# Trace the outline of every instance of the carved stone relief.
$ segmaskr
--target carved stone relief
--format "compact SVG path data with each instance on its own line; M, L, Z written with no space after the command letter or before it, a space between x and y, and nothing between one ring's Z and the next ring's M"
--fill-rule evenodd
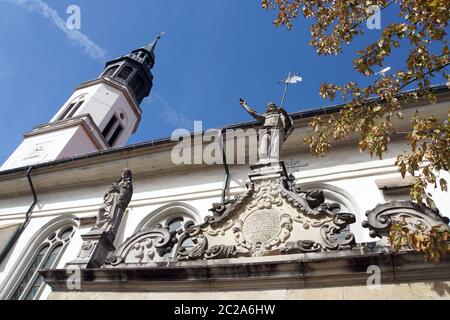
M392 201L385 204L380 204L373 209L366 212L367 220L362 222L362 227L370 229L370 237L379 237L385 240L388 238L390 228L393 223L399 223L409 227L411 230L425 231L437 225L442 225L447 228L448 228L449 219L440 215L438 211L429 208L425 206L421 207L410 201Z
M346 239L338 240L336 235L348 225L355 222L355 216L350 213L339 213L340 204L334 203L327 203L322 191L318 190L306 191L289 182L282 170L277 170L276 174L258 173L259 177L251 179L246 192L223 204L214 204L211 210L214 215L207 217L204 223L186 230L185 236L191 238L195 245L190 249L181 248L177 253L177 260L215 259L237 257L246 257L305 252L313 252L348 249L354 246L355 242L353 234L349 233Z
M137 233L127 240L114 254L106 260L105 265L112 267L124 264L142 264L165 261L164 255L175 247L178 235L180 239L192 239L193 247L181 247L177 249L175 260L179 261L220 259L317 252L351 249L355 244L354 234L348 233L346 239L339 239L335 236L349 225L355 222L355 215L345 212L339 212L340 205L336 203L327 203L322 191L318 190L305 191L287 182L284 176L254 181L248 185L248 191L223 204L214 204L212 209L213 215L206 218L204 223L189 227L180 235L171 234L167 228L159 227ZM380 205L366 213L368 220L364 222L363 226L370 229L372 236L387 237L390 225L394 222L404 223L421 230L425 230L439 224L447 225L449 221L437 212L426 207L422 208L408 201L395 201L387 204ZM80 254L87 253L94 247L85 243Z
M91 254L94 248L95 244L93 241L88 240L83 242L78 258L83 259L84 259L88 258Z
M105 264L115 266L123 263L136 264L141 264L156 261L161 261L164 254L170 251L175 243L173 237L167 228L156 228L137 233L131 237L121 245L114 255L106 259Z

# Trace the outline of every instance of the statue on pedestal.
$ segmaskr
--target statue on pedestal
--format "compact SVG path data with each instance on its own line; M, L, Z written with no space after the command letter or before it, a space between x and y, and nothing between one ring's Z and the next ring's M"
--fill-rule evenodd
M276 104L272 102L267 105L266 113L260 115L253 109L242 99L240 99L241 106L254 118L259 121L264 121L263 129L259 133L259 149L258 147L259 164L263 164L276 163L280 161L281 147L282 143L287 139L294 129L293 124L293 120L283 108L279 108Z
M125 169L122 173L119 181L113 183L108 187L103 200L103 204L97 214L95 226L86 234L82 235L83 243L79 254L76 260L70 262L68 265L76 265L85 268L97 268L103 265L109 253L115 251L114 241L126 209L131 200L133 193L132 178L132 174L129 169Z
M129 169L125 169L122 174L120 180L111 184L108 188L104 196L103 204L97 215L97 220L93 230L97 230L104 231L114 238L123 215L132 197L133 192L132 179L132 174Z

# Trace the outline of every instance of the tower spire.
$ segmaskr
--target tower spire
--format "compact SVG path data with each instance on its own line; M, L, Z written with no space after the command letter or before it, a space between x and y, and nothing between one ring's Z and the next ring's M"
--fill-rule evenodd
M157 44L159 40L164 34L164 32L161 32L161 33L157 35L156 39L149 44L143 47L133 50L131 54L129 55L128 56L144 65L149 69L152 69L155 63L155 52L154 52Z
M165 33L166 32L160 32L157 36L155 40L143 48L146 50L150 53L153 53L159 40Z
M123 84L127 86L130 92L136 99L139 105L143 99L149 95L153 84L153 77L151 69L154 67L156 59L155 56L155 49L159 39L163 36L164 32L162 32L156 36L156 39L147 45L134 50L129 54L120 57L111 61L107 62L104 72L100 76L100 78L107 78Z

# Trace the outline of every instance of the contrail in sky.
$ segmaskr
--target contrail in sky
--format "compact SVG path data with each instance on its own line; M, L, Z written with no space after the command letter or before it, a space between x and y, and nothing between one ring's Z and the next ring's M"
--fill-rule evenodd
M193 131L194 121L181 114L175 110L165 98L156 92L152 92L152 97L159 102L160 106L162 106L162 110L161 115L163 117L165 122L174 127L187 129ZM147 101L151 102L153 99L148 99Z
M72 30L68 29L66 25L66 21L53 9L42 0L0 0L2 2L13 4L26 9L31 12L35 12L39 14L43 17L50 19L57 28L64 32L64 33L71 42L76 45L83 48L86 53L93 58L99 60L104 60L106 53L107 52L85 35L78 30Z

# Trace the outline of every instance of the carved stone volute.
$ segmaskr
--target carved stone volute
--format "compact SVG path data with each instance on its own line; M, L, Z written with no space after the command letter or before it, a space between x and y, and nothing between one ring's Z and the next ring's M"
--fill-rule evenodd
M448 228L449 219L441 216L437 210L430 209L424 205L422 207L410 201L391 201L391 202L377 205L375 208L366 212L367 220L362 222L362 227L370 229L370 237L379 237L386 240L389 236L390 227L394 222L409 226L413 230L424 231L438 225L442 225L447 228Z
M167 253L171 252L176 242L176 238L172 236L168 229L160 227L158 228L154 228L136 233L125 241L117 250L114 254L106 259L105 265L116 266L124 264L143 264L153 262L163 261L163 256Z

